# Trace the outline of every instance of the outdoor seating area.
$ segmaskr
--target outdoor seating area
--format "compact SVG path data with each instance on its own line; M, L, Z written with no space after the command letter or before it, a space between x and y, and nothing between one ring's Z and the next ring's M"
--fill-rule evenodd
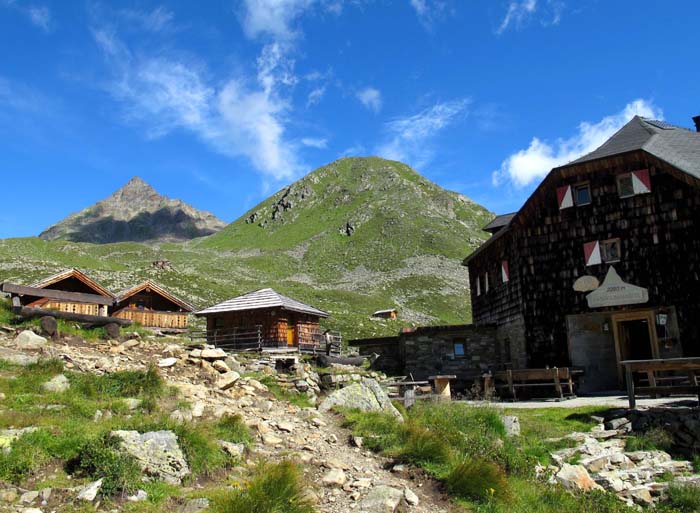
M511 400L518 400L517 392L521 389L546 388L548 394L553 389L556 398L560 400L576 397L575 392L574 375L580 375L581 371L573 370L567 367L545 369L518 369L501 371L483 374L484 386L484 396L489 399L503 391Z
M700 386L698 382L698 375L700 375L700 358L689 358L656 359L642 360L628 360L620 362L624 367L629 404L630 408L636 408L636 396L641 395L659 396L664 395L697 395L700 404ZM646 386L637 386L641 381L646 381ZM639 374L644 375L640 380Z

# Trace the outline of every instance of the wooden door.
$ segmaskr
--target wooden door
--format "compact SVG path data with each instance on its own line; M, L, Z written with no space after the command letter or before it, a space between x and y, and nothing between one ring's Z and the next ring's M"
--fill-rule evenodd
M618 378L621 388L623 384L624 369L618 362L630 359L649 359L648 354L653 359L659 359L659 353L658 342L656 334L654 310L619 313L612 316L614 340L618 364Z
M292 348L295 344L295 326L293 325L288 325L287 330L287 345Z

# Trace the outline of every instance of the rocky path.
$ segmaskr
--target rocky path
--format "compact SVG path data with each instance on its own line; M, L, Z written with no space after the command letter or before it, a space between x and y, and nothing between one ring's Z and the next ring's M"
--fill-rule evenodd
M17 339L0 337L0 353L2 358L24 365L42 358L61 358L69 369L99 373L130 369L144 369L152 364L159 365L168 384L177 388L188 404L168 412L172 420L196 422L200 418L215 418L230 414L240 414L252 430L256 439L245 458L246 464L253 465L261 459L274 460L292 458L302 463L308 485L307 494L315 501L318 513L338 513L352 511L368 513L412 512L419 513L450 513L460 510L450 502L438 483L423 474L420 470L400 465L363 447L361 440L353 438L348 430L342 427L342 417L332 412L322 412L314 408L300 408L285 401L276 400L264 384L248 375L244 362L229 358L209 360L194 358L173 340L164 342L157 340L141 341L135 338L121 342L88 343L77 338L43 342L29 336L26 344L18 344Z

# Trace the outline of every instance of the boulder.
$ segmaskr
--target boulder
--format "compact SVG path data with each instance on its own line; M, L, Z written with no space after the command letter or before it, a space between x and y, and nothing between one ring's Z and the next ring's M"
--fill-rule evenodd
M40 318L40 325L42 333L49 337L52 337L58 333L58 324L55 318L51 316L45 316Z
M564 463L559 471L556 475L556 479L565 489L572 491L588 491L594 489L603 489L590 476L586 468L581 465L572 465Z
M184 477L191 473L178 442L177 437L172 431L162 431L148 432L141 434L136 431L117 430L110 434L121 439L121 448L130 455L135 458L146 476L162 480L168 483L178 485Z
M518 416L504 415L500 417L505 427L507 437L512 437L519 436L521 431Z
M2 359L12 364L24 367L38 363L38 357L30 355L22 354L3 354Z
M221 375L217 381L216 386L221 390L227 390L234 386L234 385L240 378L240 374L235 371L230 371L226 373Z
M333 468L328 471L322 478L322 482L325 486L332 487L339 487L343 486L347 482L347 478L343 470L337 468Z
M407 503L412 506L416 506L418 505L420 501L418 497L410 488L406 487L405 489L404 487L404 498Z
M367 513L394 513L399 507L404 496L403 490L384 485L380 485L372 489L361 502L358 509Z
M245 445L241 443L234 443L222 440L218 440L218 443L222 450L234 458L240 459L245 455L246 449Z
M227 364L222 360L216 360L212 362L212 367L221 373L226 373L231 371L231 370Z
M178 361L177 358L173 357L169 357L164 359L159 360L158 365L158 367L165 368L171 367L175 365Z
M362 411L370 412L371 411L388 413L400 420L403 420L400 412L394 407L386 393L374 379L366 378L360 383L355 383L339 390L337 390L328 395L319 406L319 411L328 411L336 406L348 408L356 408Z
M190 499L178 509L178 513L199 513L205 510L209 507L209 503L208 499L204 498L199 498L195 499Z
M223 360L227 358L227 353L223 350L219 348L213 349L205 349L201 351L200 357L203 359L212 361L215 360Z
M42 390L49 392L59 393L67 391L70 387L70 383L67 377L63 374L59 374L53 378L49 381L42 384L41 386Z
M104 479L100 479L96 481L91 483L90 483L81 489L76 499L85 501L90 502L94 501L101 488Z
M120 325L115 323L109 323L104 326L104 329L108 337L112 339L118 339L120 335Z
M23 330L14 340L14 344L18 349L27 350L41 350L47 345L47 339L36 334L30 330Z

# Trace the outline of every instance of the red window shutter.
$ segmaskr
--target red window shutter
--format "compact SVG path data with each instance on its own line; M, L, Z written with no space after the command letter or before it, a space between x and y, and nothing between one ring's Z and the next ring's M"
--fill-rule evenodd
M585 260L587 266L597 265L602 263L599 241L591 241L593 242L584 243L583 247Z
M557 196L559 208L560 210L574 206L572 193L571 186L563 186L557 188Z
M502 276L502 281L505 283L509 281L509 265L507 260L503 260L501 264Z
M632 172L633 182L633 186L635 194L642 194L651 192L651 186L650 177L648 169L645 169Z

